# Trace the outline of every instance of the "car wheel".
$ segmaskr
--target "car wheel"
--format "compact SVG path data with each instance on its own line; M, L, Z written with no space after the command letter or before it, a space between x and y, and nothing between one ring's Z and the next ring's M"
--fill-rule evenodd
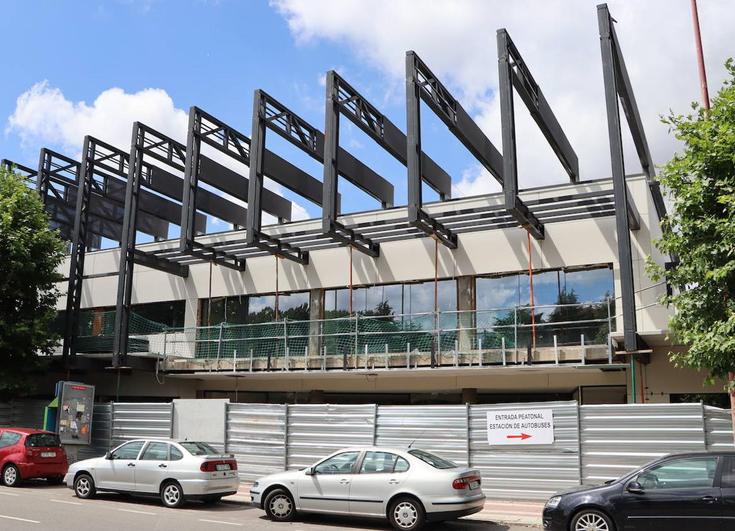
M64 477L62 476L53 476L55 477L50 477L46 478L46 480L49 484L54 485L62 485L64 482Z
M88 499L94 497L96 490L92 477L88 474L84 473L77 476L74 481L74 491L76 496L81 499Z
M216 495L218 496L208 496L204 498L203 497L203 502L208 505L215 504L221 501L222 497L223 496Z
M422 505L413 497L406 496L400 497L393 502L389 508L388 517L391 524L395 529L403 531L412 531L422 528L425 522L425 514Z
M12 464L8 464L3 470L2 479L4 485L8 487L13 487L17 486L21 479L19 470L16 466Z
M183 491L180 485L176 482L171 481L163 485L161 489L161 501L166 507L173 508L179 508L184 502L184 498Z
M574 516L570 527L571 531L614 531L615 527L610 518L605 514L599 511L591 509L587 509L581 511Z
M267 515L271 520L283 522L293 520L296 512L293 499L289 493L283 489L275 489L269 493L265 499L264 506Z

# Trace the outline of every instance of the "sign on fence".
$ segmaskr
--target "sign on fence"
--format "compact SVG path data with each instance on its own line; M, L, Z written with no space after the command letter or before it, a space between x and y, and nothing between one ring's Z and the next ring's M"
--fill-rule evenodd
M541 445L554 443L554 434L553 413L552 409L537 409L505 410L491 410L487 412L487 432L488 442L491 446L510 445Z

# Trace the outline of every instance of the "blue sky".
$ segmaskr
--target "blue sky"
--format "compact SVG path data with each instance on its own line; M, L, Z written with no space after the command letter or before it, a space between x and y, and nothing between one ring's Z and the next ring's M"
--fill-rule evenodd
M3 57L4 81L0 88L0 116L5 124L0 139L0 156L36 167L39 147L48 146L76 156L85 133L93 133L127 150L129 143L129 124L138 118L182 140L186 109L195 104L249 134L253 91L261 87L315 125L323 129L324 73L334 67L405 131L405 114L402 72L404 51L414 48L457 95L500 150L494 29L507 27L535 75L579 155L584 179L608 176L609 168L594 0L501 3L475 0L439 2L288 0L209 0L155 0L65 1L5 0L0 11L5 24L4 39L12 51ZM610 1L655 161L664 162L677 147L657 118L671 108L684 112L698 94L688 1L653 0L644 4ZM453 176L455 196L497 191L496 185L430 112L422 112L424 149ZM699 6L711 87L720 85L725 57L735 54L729 32L735 23L735 8L724 0L712 0ZM517 102L521 187L566 181L562 169ZM406 169L343 119L342 144L394 184L397 204L405 202ZM271 134L268 146L321 179L321 166ZM343 205L346 212L375 208L375 202L342 181ZM301 200L305 215L318 217L320 209Z

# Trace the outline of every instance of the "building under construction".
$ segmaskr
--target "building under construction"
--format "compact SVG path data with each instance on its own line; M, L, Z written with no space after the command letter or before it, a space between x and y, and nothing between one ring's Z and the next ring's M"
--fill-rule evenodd
M325 123L313 125L262 89L254 93L251 137L198 107L191 107L185 145L142 123L134 123L131 146L115 146L92 136L84 137L81 161L42 148L37 169L4 161L34 182L52 221L69 243L59 310L58 372L96 385L98 396L132 400L207 397L258 402L450 403L574 399L584 403L668 402L719 389L702 387L703 376L671 366L667 330L670 311L657 301L670 287L650 280L645 271L646 257L670 266L676 262L653 247L666 211L623 56L607 6L600 5L598 15L609 143L611 177L592 179L580 176L577 155L545 97L538 81L506 30L497 31L502 146L495 146L416 52L406 52L406 124L394 124L336 71L327 73ZM422 150L421 113L433 113L502 187L501 193L452 199L452 176ZM524 190L516 159L515 104L526 106L569 178L556 185ZM394 184L340 146L340 125L346 118L406 168L408 204L394 204ZM278 135L323 165L323 175L313 175L268 149L269 134ZM321 219L292 221L292 202L264 187L266 177L322 209ZM374 209L356 213L342 210L338 184L344 180L358 189ZM626 175L621 130L629 129L643 174ZM211 218L227 223L232 230L207 234ZM439 201L423 201L424 186L436 192ZM120 244L101 250L106 239Z

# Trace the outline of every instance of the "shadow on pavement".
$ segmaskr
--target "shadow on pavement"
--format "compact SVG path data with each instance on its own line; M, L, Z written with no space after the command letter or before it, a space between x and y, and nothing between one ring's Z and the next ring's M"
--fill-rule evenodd
M321 526L325 528L344 529L371 529L388 531L393 529L387 521L379 519L362 518L305 514L300 514L292 524L302 523ZM486 521L462 519L443 522L431 523L422 528L426 531L439 531L443 530L462 531L477 531L481 530L492 531L507 531L511 529L508 525ZM264 514L260 519L264 521L270 521Z

